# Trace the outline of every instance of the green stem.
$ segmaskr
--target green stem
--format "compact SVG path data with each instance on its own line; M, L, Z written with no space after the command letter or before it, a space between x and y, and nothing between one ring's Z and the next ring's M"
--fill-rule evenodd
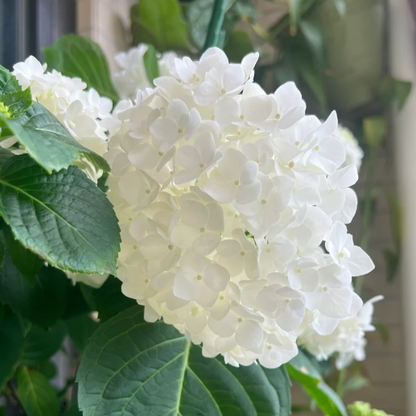
M368 249L368 245L372 220L373 202L373 191L375 179L375 172L377 157L377 149L371 145L369 151L368 173L366 183L364 201L363 214L363 218L360 241L360 245L362 249L366 251ZM354 285L356 293L360 296L362 288L363 278L364 277L360 276L355 279L355 283Z
M343 394L343 389L346 378L347 370L348 369L344 368L339 372L338 376L338 380L336 390L337 394L342 398Z
M211 47L219 46L220 36L226 10L227 0L215 0L212 13L207 32L205 43L203 49L204 51Z

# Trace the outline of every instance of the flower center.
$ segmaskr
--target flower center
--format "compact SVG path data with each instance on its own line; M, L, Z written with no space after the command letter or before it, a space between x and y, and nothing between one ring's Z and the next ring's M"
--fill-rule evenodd
M146 285L147 284L151 281L147 278L145 280Z
M202 170L203 167L204 169L206 165L204 163L200 163L199 166Z
M267 200L263 199L262 198L261 203L262 205L266 205L267 204Z
M240 256L245 256L246 254L246 252L245 251L241 251L240 254Z
M291 170L294 166L295 165L293 161L291 161L288 165L288 166Z
M199 274L195 277L197 277L197 280L202 280L202 276L203 275Z
M238 186L240 185L240 181L239 180L235 180L234 183L237 187Z
M151 192L150 188L149 190L148 188L145 192L147 193L145 194L150 194Z
M299 141L295 141L295 146L299 146L300 142Z
M343 254L342 252L338 254L339 259L340 258L343 258L344 256L344 252Z
M240 115L239 119L240 117L240 121L241 119L242 121L246 118L245 117L244 115Z
M201 233L203 233L207 230L203 227L201 227L200 230Z
M328 288L325 284L323 287L322 285L322 290L325 292L329 291L328 290Z
M287 299L286 297L285 302L287 305L290 301L290 299L288 298Z
M242 317L238 318L238 322L240 323L244 320L241 318Z
M183 134L184 132L185 131L181 128L178 129L178 134Z
M223 87L220 92L222 94L220 95L225 95L226 93L226 91Z
M169 243L168 248L170 251L174 249L174 247L171 243L170 245Z
M320 150L320 146L318 145L314 147L313 150L318 151Z
M281 115L277 113L275 116L275 119L278 120L281 118Z

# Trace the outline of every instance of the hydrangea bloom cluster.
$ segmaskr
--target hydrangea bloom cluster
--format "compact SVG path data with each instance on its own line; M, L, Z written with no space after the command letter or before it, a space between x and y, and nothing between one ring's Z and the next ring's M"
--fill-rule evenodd
M367 327L362 322L368 308L354 292L351 278L369 273L375 267L368 255L355 244L345 225L351 222L357 207L357 198L351 187L358 179L356 165L345 164L346 150L344 142L337 133L337 116L333 112L325 122L305 114L305 102L292 82L280 86L274 94L267 94L252 80L258 54L249 54L238 64L231 64L222 50L211 48L197 61L172 57L168 74L153 81L157 88L139 89L134 100L123 100L114 109L107 159L113 168L108 182L109 196L115 207L122 231L122 248L119 257L118 274L124 294L145 306L145 317L149 322L162 318L183 333L194 343L203 345L203 354L209 358L221 353L231 365L248 365L256 361L269 368L278 367L297 355L297 339L320 356L326 355L318 346L326 336L335 338L333 350L341 351L339 339L348 332L348 325L362 328L354 337L361 339ZM348 354L353 353L359 342L353 341L342 352Z
M87 85L78 78L69 78L54 70L46 72L47 66L42 64L31 55L26 60L15 65L13 75L15 75L23 89L30 87L33 99L41 104L49 110L83 146L102 156L108 149L106 130L113 124L113 118L111 114L112 106L112 100L102 97L93 89L86 90ZM100 287L109 275L98 275L75 274L67 272L68 276L75 282L81 281L94 287ZM92 164L84 158L75 162L95 183L101 175L101 171L97 172ZM17 141L14 137L2 142L2 148L11 146ZM23 150L14 150L15 153L21 153Z

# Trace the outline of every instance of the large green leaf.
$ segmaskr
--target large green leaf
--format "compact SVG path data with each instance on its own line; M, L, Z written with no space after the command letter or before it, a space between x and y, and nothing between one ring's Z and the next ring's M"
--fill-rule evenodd
M118 223L111 204L106 197L85 174L74 166L49 175L27 155L12 157L0 168L0 211L4 219L10 226L14 235L21 243L47 260L51 265L55 265L64 270L83 273L115 273L116 260L120 245L120 239Z
M22 361L23 365L31 366L40 364L51 357L61 346L66 335L67 331L66 324L62 321L60 321L49 330L34 326L30 330L25 339L23 348Z
M125 416L130 414L152 416L164 415L177 416L241 416L246 415L285 416L290 414L290 383L284 367L273 370L266 369L258 365L237 368L227 365L219 358L208 359L202 356L201 347L192 345L172 326L162 322L150 323L144 321L142 307L136 306L124 311L102 325L93 336L84 353L77 375L79 386L79 404L84 416L100 415Z
M3 223L3 230L6 242L7 242L7 249L12 261L14 265L22 275L26 277L33 286L37 275L39 271L42 267L44 263L38 256L29 250L22 246L20 242L15 239L9 226Z
M0 387L12 377L21 357L22 349L23 349L24 335L16 315L9 313L0 321Z
M48 69L55 69L69 77L77 77L82 79L90 88L94 88L100 95L108 97L114 101L118 101L118 95L112 83L109 66L106 58L100 46L91 40L75 34L70 34L62 37L55 43L51 46L43 49L45 61L48 65Z
M47 378L40 373L24 367L19 371L17 380L19 400L28 416L58 416L59 412L59 407L58 398L56 392L49 384Z
M345 407L340 398L324 381L316 368L311 361L301 349L298 355L287 364L286 367L291 378L300 383L306 392L316 403L325 415L336 416L348 416Z
M187 26L182 17L181 10L179 4L176 0L140 0L131 10L131 15L133 39L133 43L136 45L140 43L147 43L152 45L160 52L168 51L174 49L188 49L189 46L187 38Z
M62 317L65 311L68 287L70 283L63 272L57 269L50 267L43 268L33 280L33 287L25 276L20 273L13 263L9 253L7 251L0 273L0 299L4 304L8 304L15 312L28 319L32 322L44 326L49 326L53 324Z
M98 168L109 170L109 166L105 160L91 151L85 148L76 141L56 118L44 107L38 103L35 103L21 116L15 119L8 119L4 114L0 113L3 122L13 133L21 144L24 145L28 153L42 166L50 173L54 170L58 171L69 166L81 155L87 158Z

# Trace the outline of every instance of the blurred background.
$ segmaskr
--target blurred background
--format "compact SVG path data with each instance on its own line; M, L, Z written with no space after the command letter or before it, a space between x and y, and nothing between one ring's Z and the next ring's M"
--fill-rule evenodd
M376 265L375 271L358 283L364 301L381 293L386 299L376 305L375 320L377 331L368 334L367 359L362 363L353 365L341 377L327 369L329 383L341 393L346 404L356 400L368 401L375 407L397 416L416 416L416 261L416 139L416 92L413 86L416 81L416 37L415 22L416 0L256 0L230 1L224 47L231 60L237 60L252 50L260 51L261 57L256 79L269 93L285 81L294 80L301 88L310 112L325 118L333 108L337 110L341 123L352 131L365 153L359 181L355 188L360 200L360 207L351 229L355 239L370 253ZM13 64L33 55L42 61L42 48L52 44L65 33L78 33L99 43L105 52L114 72L119 70L114 58L116 54L138 44L141 40L134 27L135 0L0 0L1 37L8 42L0 42L0 63L11 69ZM198 28L192 24L192 13L204 13L192 7L192 1L182 1L181 5L193 41L198 44ZM295 389L293 401L298 414L310 415L308 398ZM172 44L157 45L160 52L171 49ZM63 355L56 360L66 360Z

